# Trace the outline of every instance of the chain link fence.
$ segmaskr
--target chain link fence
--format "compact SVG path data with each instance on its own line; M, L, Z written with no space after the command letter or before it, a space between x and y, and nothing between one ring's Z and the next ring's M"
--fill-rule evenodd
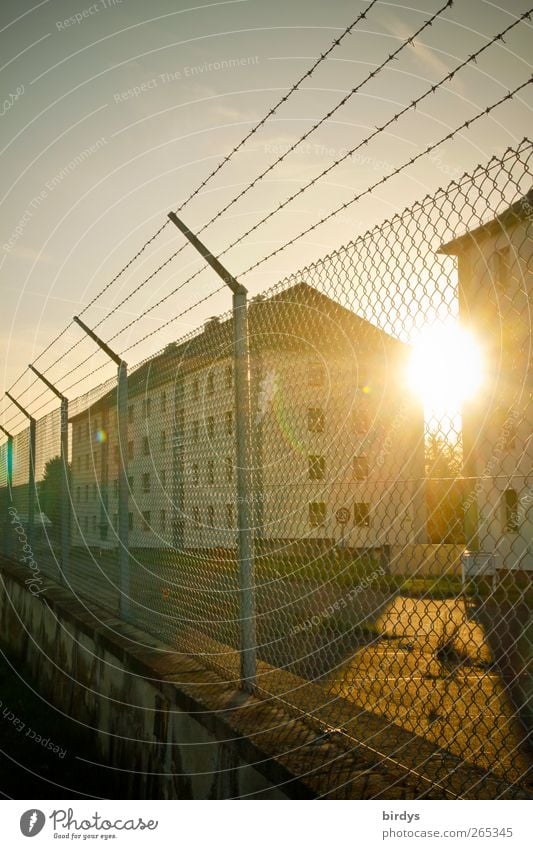
M28 527L29 434L25 430L0 446L0 480L4 555L21 558L17 545L31 537L39 571L65 584L89 606L93 602L123 615L166 645L195 654L235 683L241 680L243 651L255 665L254 692L281 702L295 714L294 745L302 745L304 722L377 756L384 765L412 781L417 794L489 798L530 794L532 541L533 522L531 341L532 242L531 141L524 142L249 301L248 307L250 486L238 485L235 314L209 318L202 327L129 372L126 446L120 443L116 381L110 381L69 404L69 457L61 459L61 417L58 409L36 422L34 534ZM120 565L119 470L126 463L128 496L127 575ZM478 377L460 406L458 389L446 379L458 354L464 358L464 379ZM243 498L250 514L253 547L245 558L241 523ZM322 769L339 770L339 796L348 780L334 759ZM67 513L60 494L65 467L69 478ZM61 525L69 521L68 553L61 548Z

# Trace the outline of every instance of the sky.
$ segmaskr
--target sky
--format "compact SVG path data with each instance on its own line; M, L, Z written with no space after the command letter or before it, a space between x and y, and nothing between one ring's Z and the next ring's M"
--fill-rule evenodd
M16 2L4 0L0 7L1 68L0 147L3 178L0 191L0 274L2 298L0 337L3 389L18 381L13 391L33 412L43 407L25 369L115 275L224 158L369 3L334 0L223 0L211 3L126 0ZM481 0L456 0L452 7L248 193L201 236L216 255L293 192L428 88L529 8L519 0L499 4ZM524 22L460 74L366 146L361 156L347 160L223 257L235 276L276 247L443 136L530 76L531 23ZM358 26L180 214L189 227L198 230L441 7L445 0L409 3L377 2ZM520 140L530 132L533 91L529 88L410 168L242 279L252 295L346 242ZM199 258L189 246L117 311L114 306L185 242L171 224L83 316L107 340L132 321L112 344L132 365L200 326L207 316L230 309L230 292L224 291L189 310L221 285L212 272L203 272L159 308L135 322L151 306L200 267ZM112 365L96 371L106 360L86 339L70 354L67 349L84 336L71 326L37 363L61 389L80 379L73 393L87 390L114 373ZM0 421L16 432L24 425L24 418L0 403ZM92 353L90 363L69 378L68 370ZM159 332L158 328L174 316L177 320Z

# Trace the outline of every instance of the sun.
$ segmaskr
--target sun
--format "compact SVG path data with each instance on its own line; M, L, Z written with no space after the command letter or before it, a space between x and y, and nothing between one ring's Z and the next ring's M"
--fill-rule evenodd
M408 380L411 390L420 397L424 404L426 416L454 416L460 413L463 402L472 399L481 388L483 377L483 368L481 352L473 336L467 331L456 323L447 323L432 326L421 331L413 346L408 368Z

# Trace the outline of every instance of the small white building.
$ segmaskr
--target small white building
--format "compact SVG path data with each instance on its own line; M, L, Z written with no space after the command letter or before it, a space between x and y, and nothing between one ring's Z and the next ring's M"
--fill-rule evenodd
M494 554L497 570L533 571L533 387L532 376L533 240L532 235L533 189L496 218L443 246L440 251L458 258L458 286L460 321L475 337L482 353L486 374L481 393L463 407L464 472L470 483L466 504L468 547Z
M424 427L422 407L407 393L405 375L408 347L306 284L302 283L253 300L249 309L253 461L253 510L256 539L267 550L308 544L328 546L334 543L357 549L425 542ZM188 551L236 547L237 498L232 320L211 318L191 339L172 345L133 372L128 378L129 412L127 456L130 487L130 548L175 548ZM116 426L116 390L73 419L72 476L77 522L73 522L74 544L116 546L119 445Z

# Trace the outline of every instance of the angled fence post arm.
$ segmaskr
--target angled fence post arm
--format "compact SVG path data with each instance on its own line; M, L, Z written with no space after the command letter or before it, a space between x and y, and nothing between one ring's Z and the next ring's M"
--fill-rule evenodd
M118 549L120 584L120 613L126 620L129 616L130 585L129 562L129 499L127 469L128 429L128 378L127 363L102 340L78 317L74 315L73 320L118 367L117 376L117 421L119 456L118 491Z
M256 633L254 543L252 513L251 446L250 370L249 355L247 311L247 290L228 271L200 240L172 211L168 216L203 258L231 290L233 295L234 357L236 421L237 495L239 577L240 597L240 652L241 684L246 689L253 689L256 677Z
M68 575L70 548L70 488L69 463L68 404L68 400L43 374L30 363L29 368L50 390L60 401L60 453L62 473L61 480L60 506L61 524L61 564L62 578L64 583Z
M35 541L35 497L36 493L35 486L35 463L36 441L36 419L7 391L5 395L20 411L29 421L29 463L28 486L28 543L33 553Z

